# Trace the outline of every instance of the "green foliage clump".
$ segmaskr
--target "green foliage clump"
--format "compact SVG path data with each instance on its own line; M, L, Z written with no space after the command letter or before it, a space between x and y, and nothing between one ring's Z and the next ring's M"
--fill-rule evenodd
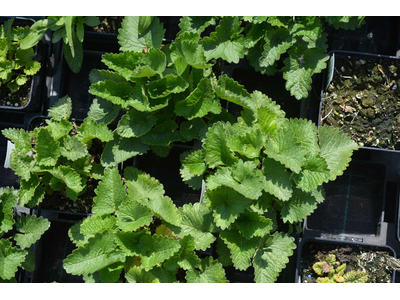
M150 283L160 282L164 283L181 282L228 282L225 277L225 272L221 264L210 257L200 259L196 252L196 242L194 237L188 236L180 238L160 222L162 220L179 227L183 219L170 198L166 196L163 186L154 178L132 167L126 167L123 180L119 174L117 168L107 168L103 178L95 192L94 204L92 209L93 215L70 228L69 235L72 241L77 247L64 261L64 267L67 272L74 275L83 275L85 282L100 282L104 283L127 282Z
M325 17L309 16L293 17L287 16L283 17L271 16L246 16L244 17L183 17L179 25L181 29L179 37L184 36L190 33L193 42L197 42L204 47L206 60L221 58L229 63L238 63L240 59L246 57L252 67L263 74L272 75L278 72L283 73L283 77L286 81L286 89L298 100L307 97L311 87L313 73L319 73L325 68L328 57L326 53L327 47L327 34L324 27L328 24L336 28L353 29L360 26L364 17ZM209 25L217 25L215 31L201 39L201 34ZM279 65L283 59L283 68Z
M114 132L114 138L106 147L102 160L102 164L107 167L115 165L133 156L142 154L150 150L162 157L168 156L174 142L187 142L202 138L210 125L219 120L234 120L231 115L223 111L218 96L218 91L230 83L224 79L224 86L219 87L213 69L214 63L209 62L205 55L205 51L202 46L194 40L191 33L182 35L170 44L162 45L165 30L156 17L125 17L122 23L119 36L122 53L114 54L110 53L103 55L102 61L110 70L93 70L90 75L90 93L96 96L95 104L107 102L112 109L118 111L122 109L125 113L120 120Z
M13 217L13 209L17 199L17 191L11 188L0 188L0 283L9 283L16 282L15 274L19 267L27 271L33 271L35 267L34 250L30 247L49 229L50 223L47 219L30 215L19 218L16 223ZM10 233L14 226L16 234Z
M39 71L41 67L40 63L34 60L35 53L34 52L33 46L24 48L21 45L22 40L28 35L30 31L29 27L12 27L15 18L11 18L2 25L0 27L0 85L7 85L12 94L18 91L22 85L26 84L29 79Z
M21 44L21 48L24 49L30 48L37 44L41 39L48 28L53 32L52 42L56 43L62 39L64 43L64 56L73 73L78 73L81 68L83 60L83 45L82 45L84 38L84 24L93 27L100 24L99 18L94 16L51 16L47 18L37 21L31 28L28 35L24 39Z
M315 273L319 276L316 281L318 283L366 283L368 280L368 273L361 271L356 271L352 270L345 273L346 268L346 264L340 264L340 262L336 260L336 256L333 254L328 254L324 261L316 262L312 267Z
M218 233L222 242L217 243L217 250L224 259L224 265L232 265L239 270L245 270L252 265L255 270L255 282L274 282L292 254L295 247L293 239L289 235L294 225L308 217L324 199L323 184L343 174L357 145L346 135L330 127L316 127L311 121L285 118L285 114L276 103L258 91L247 95L244 89L236 85L235 94L230 94L226 90L219 95L227 100L233 99L237 103L244 103L244 107L237 123L223 122L215 123L208 131L203 141L202 149L185 153L182 157L181 175L183 180L193 188L200 189L204 179L206 191L201 207L201 211L207 211L207 216L215 226L206 230L211 233ZM204 229L199 228L194 233L183 228L174 229L172 225L171 229L181 237L187 235L199 236L198 230L204 234ZM215 240L214 237L207 240L205 247ZM181 211L185 216L189 206ZM226 259L226 254L230 254L230 259Z
M12 141L15 145L10 157L10 166L20 178L20 188L18 196L18 205L22 206L35 207L42 201L46 193L50 194L57 191L75 201L78 196L85 192L87 182L89 178L102 179L104 169L99 163L103 143L113 139L112 133L105 124L99 124L88 118L78 127L75 122L69 121L72 109L71 100L68 96L59 99L49 111L50 119L46 120L46 126L38 127L29 132L22 129L9 128L2 131L3 135ZM100 149L99 158L91 149L96 147Z

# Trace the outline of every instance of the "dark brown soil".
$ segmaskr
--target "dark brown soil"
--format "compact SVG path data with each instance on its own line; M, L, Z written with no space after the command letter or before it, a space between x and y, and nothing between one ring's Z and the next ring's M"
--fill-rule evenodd
M303 283L315 283L319 276L314 271L312 267L316 262L324 261L324 260L328 254L333 254L336 256L336 260L340 262L340 264L346 263L346 268L345 272L353 271L363 271L368 273L368 283L387 283L391 281L392 270L389 266L387 269L379 257L389 252L377 247L367 247L344 245L317 243L310 242L304 245L302 252L302 259L300 269L301 279ZM371 254L375 252L376 256L374 259L371 259ZM360 266L361 263L363 267Z
M367 61L352 57L336 57L334 75L323 100L321 112L321 123L339 128L348 134L360 146L365 146L392 149L400 149L400 61L381 59L377 61Z
M74 201L67 197L66 193L64 189L60 191L55 191L52 195L46 194L46 195L43 201L39 204L39 208L56 210L68 212L79 213L91 213L93 202L93 198L97 196L94 191L97 187L99 181L94 179L89 178L87 182L85 194L80 195L76 201Z
M112 33L118 34L118 29L121 28L121 24L123 20L124 16L107 16L105 17L99 17L99 18L101 22L99 25L94 27L93 29L95 32Z
M25 85L21 86L21 87L17 92L13 93L12 94L6 84L0 86L0 106L19 107L25 107L28 103L30 98L31 82L31 78Z

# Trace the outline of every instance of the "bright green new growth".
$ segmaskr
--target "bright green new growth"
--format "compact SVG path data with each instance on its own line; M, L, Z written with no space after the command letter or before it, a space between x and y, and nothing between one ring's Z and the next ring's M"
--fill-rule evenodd
M334 179L343 173L349 162L353 151L357 149L356 143L343 133L329 127L317 127L310 121L299 119L286 119L284 113L276 103L256 90L251 94L236 91L234 96L226 97L229 101L245 104L237 123L217 122L208 131L203 141L203 148L183 155L181 172L183 180L193 186L193 180L205 180L206 191L204 200L197 209L203 211L202 220L198 214L189 214L194 208L185 205L181 211L183 223L179 226L166 225L179 236L191 235L200 246L208 247L216 238L209 233L219 233L217 252L226 256L229 252L230 258L220 258L224 265L232 265L239 270L245 270L252 265L255 270L255 282L274 282L296 247L293 238L281 230L288 230L311 214L324 199L322 184ZM207 216L209 226L200 226ZM279 222L285 224L277 231ZM204 246L199 240L204 240Z
M1 132L16 145L11 154L10 161L11 167L21 179L21 186L19 192L18 205L22 206L35 207L44 199L45 195L58 191L63 195L75 201L85 190L86 184L89 178L101 179L104 169L100 164L100 159L89 153L93 147L98 147L98 142L103 143L113 139L112 133L104 123L99 124L88 118L79 126L74 122L69 121L72 109L71 101L67 96L59 99L49 111L50 119L46 119L46 126L36 128L29 132L19 129L5 129Z
M17 191L11 188L0 188L0 282L16 282L15 274L20 266L27 271L33 271L35 267L33 257L35 252L29 247L32 245L42 236L44 232L48 230L50 226L50 222L46 219L30 215L22 217L15 222L13 216L13 208L17 199ZM14 225L17 233L13 236L10 231L12 230ZM16 241L16 246L13 246L12 240Z
M187 224L185 217L181 215L176 207L165 194L163 186L154 178L132 167L127 167L124 172L124 181L120 176L117 168L107 168L103 178L95 192L97 196L94 198L93 215L72 227L69 232L70 240L78 246L64 261L64 267L67 272L76 275L83 275L86 282L181 282L185 280L183 275L178 274L186 272L186 282L227 282L224 271L221 264L209 258L200 261L195 250L199 248L193 236L181 233L176 234L160 223L160 219L176 226ZM206 229L207 223L200 219L198 225L202 229Z
M88 16L84 17L80 16L51 16L46 19L38 20L31 28L27 35L25 35L21 43L21 49L27 49L36 45L42 38L48 28L53 32L52 43L57 43L62 39L64 43L64 56L73 73L79 73L83 60L83 53L84 27L86 25L92 27L99 25L100 21L98 17L92 16Z
M12 94L16 92L20 89L20 87L27 83L29 79L39 71L41 67L40 63L34 60L35 55L33 47L34 45L24 48L21 46L21 42L29 33L30 29L27 27L12 27L14 19L13 17L0 26L0 86L6 85Z

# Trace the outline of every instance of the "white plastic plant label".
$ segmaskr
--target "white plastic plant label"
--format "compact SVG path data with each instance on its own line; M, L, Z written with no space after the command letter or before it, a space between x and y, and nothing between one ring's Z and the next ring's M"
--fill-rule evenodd
M332 80L334 72L335 66L335 53L333 52L331 57L329 61L328 71L327 82L325 89L326 91L329 86L329 85Z
M8 140L7 143L6 160L5 158L4 168L10 168L10 156L12 151L15 147L14 143L12 143L12 142Z

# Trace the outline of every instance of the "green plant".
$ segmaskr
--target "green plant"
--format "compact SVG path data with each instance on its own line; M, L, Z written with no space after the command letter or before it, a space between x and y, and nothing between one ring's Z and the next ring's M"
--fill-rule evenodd
M41 64L34 60L35 53L34 52L33 46L25 48L21 48L21 42L29 33L30 29L27 27L19 27L13 28L12 25L15 18L11 18L2 25L0 27L0 86L6 84L11 93L16 93L22 85L26 84L29 79L40 70Z
M346 268L346 264L340 264L340 262L336 260L336 256L333 254L328 254L324 261L318 262L314 264L312 268L319 277L317 278L316 282L319 283L364 283L368 281L368 274L365 272L352 270L345 273Z
M76 123L69 121L72 109L71 101L67 96L59 99L49 112L50 119L46 120L46 125L28 132L22 129L11 128L2 130L3 135L12 141L15 145L10 157L11 167L20 178L20 188L17 202L21 206L35 207L42 201L46 193L51 195L55 190L74 201L86 190L88 181L92 179L98 180L102 178L104 169L99 163L100 156L103 149L103 143L112 139L112 133L105 124L99 124L88 118L78 127Z
M63 39L64 43L64 56L69 66L74 73L79 73L82 65L83 57L83 45L82 45L84 38L84 24L93 27L100 24L98 17L90 16L83 17L81 16L52 16L38 21L30 28L29 35L25 37L21 44L21 49L25 49L30 48L37 44L42 38L46 30L50 29L53 33L52 42L55 43Z
M238 63L240 59L246 57L255 70L264 74L272 75L278 72L283 73L283 77L286 81L286 89L298 100L306 97L311 89L312 75L321 72L326 66L325 62L328 58L326 51L328 47L325 29L326 23L336 28L354 29L360 26L365 17L325 17L309 16L293 17L259 16L255 17L251 16L239 17L182 17L179 26L181 30L178 37L191 33L192 42L197 42L203 47L206 60L221 58L229 63ZM208 36L201 37L202 32L210 25L217 25L216 30ZM281 65L283 60L283 68Z
M206 249L216 239L211 233L218 233L217 248L219 259L224 266L232 265L239 270L245 270L253 264L256 282L274 282L296 247L290 234L296 224L309 216L324 199L322 184L332 180L343 173L351 159L352 152L357 149L356 143L348 136L330 127L317 127L310 121L299 119L286 119L285 114L276 103L258 91L249 94L240 86L235 84L236 102L246 104L237 123L221 122L215 123L208 131L203 141L203 148L183 154L181 173L183 179L187 184L196 189L201 188L204 179L206 191L203 201L197 207L187 206L181 209L182 216L186 221L180 226L166 225L179 237L190 235L194 236L199 249ZM193 221L200 225L192 231ZM205 226L214 222L216 226ZM201 210L201 214L194 211Z
M50 227L50 222L46 219L30 215L21 217L15 223L13 216L13 210L17 197L17 191L11 188L0 188L0 283L12 282L16 282L15 275L19 267L27 271L33 271L35 267L34 255L34 251L31 247L43 234ZM15 224L16 233L12 235L11 231Z
M124 171L124 180L119 174L117 168L107 168L103 178L95 192L94 204L92 209L93 215L73 226L69 232L69 236L78 248L71 253L64 261L64 267L67 272L76 275L82 275L86 282L139 282L143 283L158 282L227 282L222 265L210 257L200 259L195 252L195 239L190 236L179 238L161 224L161 219L179 227L181 221L181 216L170 198L164 195L164 188L156 179L132 167L127 167Z
M115 165L133 156L143 154L150 149L163 158L167 156L174 142L186 142L202 138L210 125L219 120L234 120L232 116L222 109L218 96L218 89L223 89L215 86L216 76L222 73L218 69L216 63L211 63L205 58L204 49L200 44L192 40L192 34L181 35L175 42L165 45L161 44L165 32L157 17L125 17L118 39L123 53L103 55L102 61L112 70L93 70L90 75L90 93L98 97L93 104L98 108L106 102L110 103L107 108L103 110L103 115L112 108L117 113L122 108L125 112L114 132L114 139L107 144L102 159L102 164L107 167Z

